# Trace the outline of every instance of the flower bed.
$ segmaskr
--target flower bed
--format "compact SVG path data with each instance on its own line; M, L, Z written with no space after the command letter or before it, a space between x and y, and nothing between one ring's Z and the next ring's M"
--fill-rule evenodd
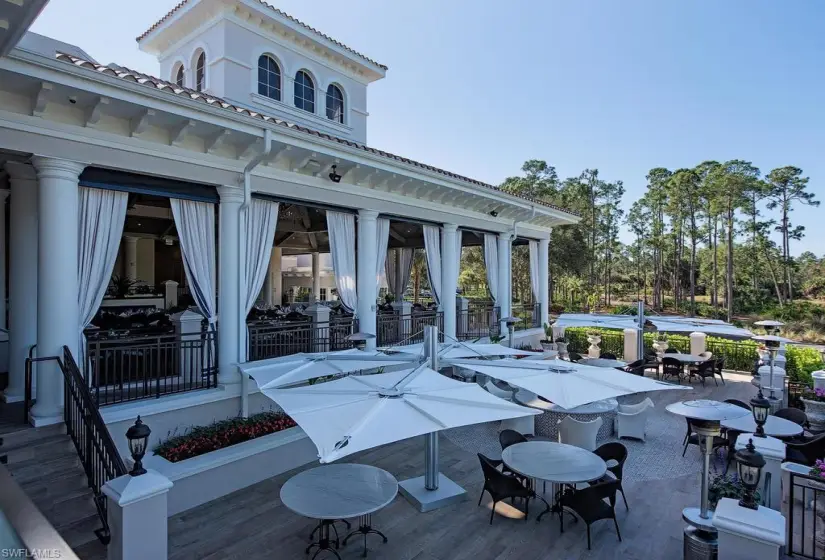
M245 418L236 418L220 421L207 426L194 427L186 434L172 437L162 442L154 449L154 453L173 463L191 458L290 428L297 425L289 416L282 413L270 412L264 412Z

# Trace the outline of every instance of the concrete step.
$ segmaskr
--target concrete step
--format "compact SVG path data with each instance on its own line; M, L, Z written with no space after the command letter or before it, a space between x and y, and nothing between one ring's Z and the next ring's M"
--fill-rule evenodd
M0 450L7 456L9 465L37 458L51 456L57 453L61 454L69 452L76 453L74 445L69 437L64 434L45 435L38 439L34 439L10 448L5 445Z
M41 502L35 501L35 503L41 511L52 524L62 533L62 528L69 526L91 514L96 514L97 510L94 503L93 494L90 488L86 488L86 492L82 494L57 502L50 503L47 499Z
M33 458L10 465L10 471L19 484L25 488L29 482L47 483L65 477L67 473L79 472L83 473L82 466L78 457L75 453L61 452L49 457L45 456Z
M108 550L106 546L101 543L98 539L96 539L73 549L75 553L81 560L107 560L108 556Z
M98 540L94 531L98 529L102 528L102 523L97 513L93 506L91 511L85 511L85 515L80 516L72 522L68 523L56 528L61 535L70 547L74 549Z
M7 432L0 435L4 444L0 447L0 453L6 453L10 450L20 448L32 442L55 435L66 435L64 424L55 424L38 428L26 425L18 425L11 429Z

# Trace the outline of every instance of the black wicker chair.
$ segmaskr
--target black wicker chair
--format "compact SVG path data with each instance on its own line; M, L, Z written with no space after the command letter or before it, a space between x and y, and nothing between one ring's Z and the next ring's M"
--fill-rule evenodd
M591 549L591 535L590 527L594 522L605 519L613 519L618 539L622 541L618 523L615 514L615 502L616 492L620 487L620 480L612 480L595 484L574 492L565 492L561 499L561 505L586 523L588 551ZM560 522L561 532L564 532L563 515L560 515Z
M684 371L683 365L678 359L665 357L662 360L662 367L661 372L662 378L669 377L667 376L676 377L679 382Z
M816 436L803 443L786 442L786 460L809 466L814 466L816 460L825 457L825 433Z
M674 353L672 354L679 353L679 351L675 348L670 347L666 349L665 349L663 353L665 354Z
M749 411L751 410L751 406L747 403L743 401L736 399L727 399L723 402L735 405L745 409Z
M568 352L568 357L569 361L574 362L579 362L584 357L580 354L575 352Z
M640 376L644 376L645 370L649 367L644 360L638 360L628 364L622 368L617 368L632 374Z
M484 486L478 504L480 507L484 492L489 493L493 501L491 511L490 523L491 525L495 514L495 504L507 498L523 498L525 501L525 521L529 512L529 499L534 495L532 491L525 487L515 476L501 472L495 466L501 462L494 461L479 453L478 456L484 476Z
M499 439L502 451L503 451L508 447L515 444L527 442L529 440L523 434L511 429L504 429L499 434ZM521 481L524 482L524 477L514 472L507 467L506 464L502 464L502 472L512 474Z
M606 359L616 360L618 358L615 354L607 352L608 353L601 353L600 356L601 358Z
M715 375L718 375L723 382L723 385L725 385L725 381L723 375L723 371L725 364L725 359L722 357L714 360L715 368Z
M626 498L621 482L623 477L623 467L628 457L628 450L621 442L609 442L598 447L593 453L606 462L613 460L618 464L606 467L609 473L597 481L591 482L590 485L615 480L619 481L618 490L621 494L627 510L629 511L629 507Z
M784 408L777 410L774 414L774 416L788 420L795 423L804 428L809 427L807 416L805 412L796 408Z
M718 383L715 378L715 362L712 360L708 360L701 363L694 369L690 370L690 376L693 377L695 376L700 378L704 387L706 378L712 378L718 387Z

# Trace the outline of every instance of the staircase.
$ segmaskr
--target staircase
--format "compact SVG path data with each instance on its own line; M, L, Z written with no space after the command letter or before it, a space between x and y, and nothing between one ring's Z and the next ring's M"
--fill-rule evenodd
M37 507L73 549L80 558L106 559L106 548L98 539L94 531L101 527L101 521L94 503L94 495L72 441L62 424L38 428L0 421L0 437L2 441L0 456L5 456L8 470Z

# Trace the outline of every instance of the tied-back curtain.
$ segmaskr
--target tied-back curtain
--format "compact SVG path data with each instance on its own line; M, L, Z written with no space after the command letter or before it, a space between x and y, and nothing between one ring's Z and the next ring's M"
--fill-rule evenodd
M190 292L199 310L207 319L211 326L217 319L216 305L215 210L213 203L171 198L170 203L179 239L186 277ZM236 250L231 247L224 250Z
M99 308L106 291L119 250L125 219L128 202L128 193L94 188L80 187L79 193L78 258L79 347L74 355L78 355L81 368L85 368L85 338L82 332L91 322Z
M529 256L530 278L533 297L534 302L540 302L539 289L539 266L538 241L529 241Z
M483 252L488 288L493 303L496 302L498 294L498 252L497 237L492 234L484 234L484 243Z
M388 219L380 218L377 221L377 231L375 271L377 289L376 294L380 289L382 272L384 271L388 248L390 221Z
M269 265L277 222L279 204L268 200L254 199L242 214L244 233L244 245L245 249L242 253L241 280L242 300L243 306L240 310L241 314L239 323L242 327L240 331L240 347L242 354L241 361L245 361L248 357L246 319L261 290L269 270Z
M385 267L388 289L394 296L396 301L402 300L411 276L414 257L414 249L410 248L397 248L389 251Z
M424 225L423 230L428 274L431 290L435 304L440 305L441 299L441 284L442 274L440 244L440 228L436 226Z
M354 311L357 307L355 244L355 219L354 215L346 213L327 211L326 216L330 248L333 264L335 282L341 304L349 311Z

